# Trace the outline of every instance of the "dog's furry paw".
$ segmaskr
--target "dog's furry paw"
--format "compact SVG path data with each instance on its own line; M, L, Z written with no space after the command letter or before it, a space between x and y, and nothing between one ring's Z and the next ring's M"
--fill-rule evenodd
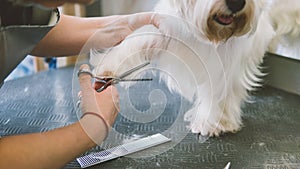
M209 111L202 111L201 113L201 109L195 112L195 109L191 109L190 111L185 114L185 120L191 123L188 127L189 127L192 133L196 133L201 135L210 137L219 136L224 133L234 133L240 130L242 123L241 117L239 112L230 112L229 114L227 110L221 111L220 109L216 108L217 109L212 109Z
M198 124L192 125L191 126L191 130L194 134L195 133L199 134L203 136L213 137L217 137L225 133L235 133L239 131L241 127L240 125L223 121L218 122L220 123L214 124L204 123L201 128L194 126Z
M240 125L233 122L225 121L226 120L221 120L214 130L210 131L209 131L208 135L211 137L213 136L217 136L217 137L225 133L235 133L239 131L241 127Z

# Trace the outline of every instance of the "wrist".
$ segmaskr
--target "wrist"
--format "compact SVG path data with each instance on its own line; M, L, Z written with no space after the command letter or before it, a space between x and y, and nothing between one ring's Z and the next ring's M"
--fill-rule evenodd
M85 132L88 136L93 142L93 143L97 145L101 144L102 141L106 139L109 133L109 127L105 121L102 116L96 113L91 112L87 112L86 114L85 112L81 118L80 123Z

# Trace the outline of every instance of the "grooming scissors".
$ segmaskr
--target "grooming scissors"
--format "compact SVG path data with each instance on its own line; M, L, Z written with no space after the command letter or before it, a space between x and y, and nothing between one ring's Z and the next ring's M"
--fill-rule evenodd
M150 62L146 62L127 71L118 76L96 76L88 70L83 69L78 72L78 76L83 73L91 75L92 78L94 78L96 83L99 83L103 85L98 89L95 91L100 92L101 92L105 90L105 89L111 85L117 84L120 82L124 82L141 81L152 81L152 79L123 79L135 72L145 67L150 64Z

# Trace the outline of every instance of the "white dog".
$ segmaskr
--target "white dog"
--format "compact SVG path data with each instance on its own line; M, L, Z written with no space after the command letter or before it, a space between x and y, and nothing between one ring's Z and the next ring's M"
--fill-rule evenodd
M155 12L166 14L165 20L161 24L159 30L153 26L147 26L143 27L137 31L118 46L103 53L93 52L91 58L91 64L95 66L94 72L99 75L118 75L133 67L150 60L151 64L151 68L144 69L159 69L161 72L160 78L165 82L172 91L181 93L187 99L193 102L194 106L185 115L185 120L189 122L189 127L192 132L207 136L217 136L224 132L235 132L239 130L242 124L241 115L242 115L241 108L242 104L248 97L247 91L259 86L260 78L261 74L259 65L263 62L263 57L270 41L275 34L268 15L269 5L268 0L162 0L156 5Z

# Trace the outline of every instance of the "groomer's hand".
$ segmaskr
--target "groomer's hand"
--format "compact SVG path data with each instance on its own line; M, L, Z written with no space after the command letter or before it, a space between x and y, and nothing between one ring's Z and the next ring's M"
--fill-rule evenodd
M31 53L31 55L40 56L49 56L53 57L64 56L71 56L90 52L91 49L104 49L112 47L120 43L129 35L139 28L145 25L153 25L159 28L165 17L160 14L152 13L137 13L138 14L101 17L90 17L84 18L65 15L61 15L60 20L57 24L35 47Z
M112 86L109 87L105 90L100 93L97 92L91 82L91 76L88 74L82 74L79 76L80 88L81 86L81 91L79 94L81 98L81 108L83 113L90 112L98 113L98 114L102 116L108 125L113 126L114 123L116 118L119 111L119 98L118 93L116 88ZM82 69L80 70L85 69L89 70L90 69L88 65L83 65L79 68Z
M146 25L153 25L158 28L159 27L162 16L159 14L151 12L146 12L144 13L139 13L128 15L119 15L113 16L103 17L100 19L100 23L98 31L94 34L93 39L92 41L100 48L107 48L112 47L118 44L124 40L127 36L131 34L136 30Z

